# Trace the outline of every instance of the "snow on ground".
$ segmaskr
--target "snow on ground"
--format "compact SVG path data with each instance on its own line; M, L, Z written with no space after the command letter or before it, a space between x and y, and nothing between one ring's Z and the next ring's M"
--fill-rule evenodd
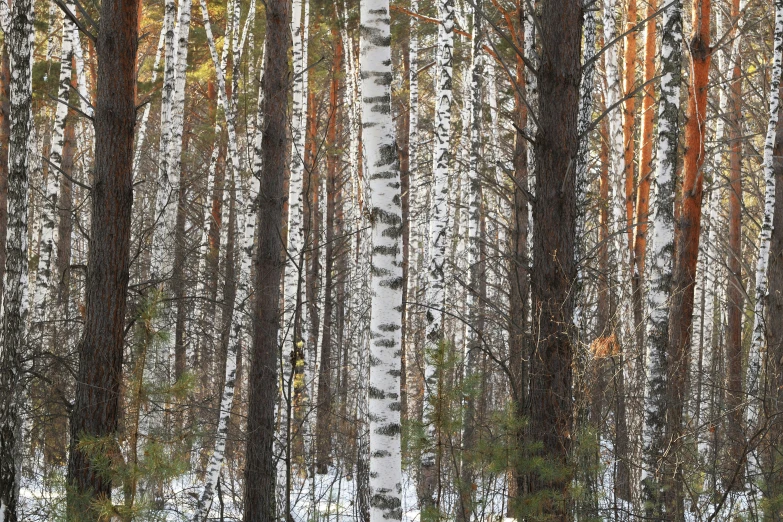
M359 522L361 518L356 500L356 478L331 468L328 474L311 476L306 479L295 477L291 501L293 522ZM43 480L42 476L31 477L25 476L20 489L21 519L27 522L48 522L62 520L65 506L63 480ZM149 505L134 519L140 521L171 522L189 521L194 511L196 498L202 488L198 476L188 473L170 482L161 501L163 505L155 510ZM476 492L479 502L476 508L476 522L516 522L506 516L506 486L504 477L495 475L481 479ZM207 521L241 522L241 491L236 480L241 474L241 470L224 470L222 477L224 483L221 488L222 504L216 494ZM613 479L611 466L607 466L601 476L599 508L604 521L634 520L634 506L613 499ZM728 495L715 521L742 520L756 520L758 498L742 493ZM420 522L414 475L403 473L403 522ZM702 494L696 507L686 501L686 522L705 522L716 509L715 499ZM456 505L456 498L444 495L441 500L444 505ZM118 489L112 494L115 502L122 503L122 491ZM65 468L48 476L65 475Z

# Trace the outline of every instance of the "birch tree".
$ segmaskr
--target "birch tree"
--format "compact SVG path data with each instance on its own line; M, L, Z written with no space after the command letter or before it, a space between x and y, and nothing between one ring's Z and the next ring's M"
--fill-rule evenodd
M661 38L661 93L658 111L658 140L652 225L653 230L650 254L647 298L648 316L646 324L646 347L645 414L643 442L644 448L644 466L642 472L642 490L646 515L657 519L663 516L660 465L667 443L665 439L666 417L666 356L668 344L669 315L668 311L671 287L672 254L674 239L674 196L678 151L682 40L682 3L678 0L673 0L663 10Z
M451 107L453 100L452 80L453 56L454 0L438 0L438 12L437 77L435 100L435 148L433 154L433 174L429 234L429 246L430 256L426 295L428 325L427 330L428 349L431 353L426 355L424 411L427 427L427 446L422 455L421 470L420 499L425 506L432 506L434 502L433 496L436 485L437 462L436 448L440 448L436 441L438 407L435 403L438 384L437 369L431 358L443 348L442 344L444 339L443 312L445 305L445 267L448 242L447 236L450 153Z
M366 155L365 172L370 184L371 200L369 204L372 232L372 288L369 393L369 452L370 522L402 519L400 412L400 371L401 287L402 271L399 238L402 222L400 206L399 174L391 113L391 61L389 4L387 0L367 0L361 3L361 19L360 61L362 84L363 141Z
M2 305L2 351L0 355L0 522L15 522L20 519L18 510L20 474L18 452L22 451L23 441L19 440L20 430L20 405L26 392L19 386L25 370L23 362L27 356L26 325L28 310L28 289L27 226L29 171L30 160L28 150L31 131L32 76L33 6L30 0L18 0L13 3L6 32L12 74L10 85L10 126L8 168L8 220L6 242L6 258Z
M754 320L752 339L748 356L747 393L750 399L746 411L747 426L752 430L760 423L758 402L761 374L761 352L764 342L764 313L768 290L768 271L770 252L770 244L774 219L776 182L774 164L774 153L775 139L779 114L781 77L783 73L783 0L774 0L775 18L773 45L773 59L769 92L769 119L764 144L763 165L765 189L764 214L759 242L759 251L755 269L755 287ZM748 457L748 476L752 477L759 466L757 454L755 452Z
M60 190L60 179L63 161L62 157L65 135L66 119L68 115L72 75L72 60L73 56L72 45L73 23L63 15L62 24L62 34L60 54L60 72L58 86L58 101L55 117L50 156L51 169L46 181L41 219L42 223L41 240L36 279L34 285L31 326L42 332L40 323L46 319L47 298L51 290L52 258L58 240L57 231L58 198Z

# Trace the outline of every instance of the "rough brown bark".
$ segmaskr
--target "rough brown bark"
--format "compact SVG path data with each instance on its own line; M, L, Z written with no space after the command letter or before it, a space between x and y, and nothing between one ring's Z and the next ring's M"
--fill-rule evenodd
M572 472L568 460L572 443L571 432L573 424L572 391L572 367L573 347L568 333L573 319L573 287L576 277L575 248L576 202L574 165L578 147L577 120L581 64L582 2L578 0L542 3L540 23L541 33L541 59L538 75L540 90L538 128L535 147L537 165L535 199L533 203L533 256L535 260L531 276L536 345L532 356L530 401L531 405L530 425L532 440L543 444L541 454L554 472L546 477L534 472L530 482L531 494L540 496L540 510L554 519L565 520L568 516Z
M732 70L732 81L730 87L730 110L728 132L730 149L729 162L729 235L727 306L726 346L728 375L727 392L727 403L729 414L728 432L729 456L728 469L731 474L744 458L744 421L743 370L742 321L744 301L744 286L742 281L741 220L742 192L741 173L742 125L741 100L741 57L737 54ZM732 0L732 20L739 16L739 0Z
M138 0L104 0L101 5L97 52L98 57L97 94L94 119L95 135L95 174L92 190L92 213L86 289L86 316L84 330L79 349L79 366L71 429L71 449L68 467L68 481L71 487L68 501L70 514L89 513L93 520L98 519L88 500L111 497L111 481L99 473L81 442L106 437L108 447L113 449L118 420L118 401L121 381L126 304L129 276L129 254L131 229L133 144L135 120L136 58L138 39Z
M315 355L318 349L318 332L320 320L318 301L318 287L320 279L320 251L322 214L320 209L321 191L321 176L318 163L318 119L319 105L316 101L314 75L309 75L307 120L305 156L304 160L306 181L306 196L304 208L305 242L309 247L306 251L306 287L305 291L309 322L307 343L310 364L315 364Z
M268 0L266 4L267 46L265 56L265 73L262 81L265 123L262 142L263 172L258 202L258 254L255 262L254 289L253 337L250 358L247 438L244 503L244 522L272 522L276 519L274 493L275 476L273 442L275 437L274 408L276 396L278 343L280 287L283 266L282 251L283 203L285 199L283 192L286 167L287 119L286 110L290 77L288 55L291 43L289 3L285 0Z
M72 181L65 176L60 177L60 192L58 198L59 214L56 271L59 285L58 298L61 303L67 303L69 295L69 272L71 260L71 254L73 223L72 207L73 203ZM76 150L75 120L76 116L74 112L69 112L66 122L62 155L62 171L69 176L73 178L74 168L74 158Z
M512 393L515 403L515 410L518 418L524 418L528 415L529 359L529 348L527 332L528 302L530 291L528 249L529 215L529 204L527 196L523 190L528 188L528 142L518 132L515 137L513 162L514 168L514 185L512 223L510 238L511 243L509 315L509 353L512 382ZM516 77L515 102L516 125L520 129L526 129L528 124L528 109L520 93L525 92L526 84L523 56L517 56L515 73ZM526 6L524 0L519 0L517 8L514 40L518 49L524 49L524 27L523 22ZM526 492L526 475L512 471L516 484L514 495L510 495L511 503ZM517 432L517 444L520 448L524 446L526 435L524 428Z
M331 459L331 418L333 402L332 398L333 384L331 379L332 371L332 335L334 302L333 298L334 278L333 274L335 251L335 217L337 198L340 161L340 152L338 148L339 86L339 73L342 69L343 52L341 39L337 27L333 25L332 34L335 43L332 73L330 84L329 120L327 134L327 198L325 242L325 273L323 327L318 385L318 395L316 426L316 464L318 473L325 474Z

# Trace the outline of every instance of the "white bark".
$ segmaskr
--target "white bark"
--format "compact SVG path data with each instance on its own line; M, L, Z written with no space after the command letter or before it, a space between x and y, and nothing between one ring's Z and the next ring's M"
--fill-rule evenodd
M192 518L194 522L202 520L208 513L218 478L224 461L229 419L236 384L237 356L239 349L245 338L248 313L244 308L249 299L251 291L250 278L256 221L255 216L255 205L260 186L261 162L261 133L257 133L254 149L253 171L248 192L243 194L235 128L225 86L225 76L222 62L218 58L205 0L200 0L204 24L209 46L219 85L219 99L227 116L227 123L229 138L229 148L232 160L235 183L237 209L240 211L239 220L241 258L233 306L234 310L230 329L224 388L221 397L221 407L214 451L211 456L204 487L200 496L196 512ZM258 100L259 122L262 118L260 113L263 99ZM227 230L227 224L224 219L222 230ZM224 208L228 206L228 202L224 202ZM233 23L238 24L238 18Z
M152 105L151 103L147 103L138 127L133 166L134 180L136 179L142 150L146 139L147 124ZM165 22L160 35L152 70L151 83L154 85L157 79L159 67L165 41L166 31L165 33Z
M383 522L402 519L401 504L400 347L401 338L402 276L400 233L402 222L400 203L400 182L391 112L391 64L389 4L387 0L370 0L361 3L361 70L363 99L364 131L363 139L367 161L364 166L371 193L370 210L372 230L372 289L369 396L370 443L370 522Z
M250 177L250 188L244 195L239 178L235 177L236 182L240 184L236 201L237 207L240 211L240 266L237 279L237 287L234 302L234 312L229 337L224 386L221 397L220 414L215 446L207 470L207 475L196 513L192 519L195 522L201 521L207 514L212 501L213 491L218 479L224 460L229 421L236 383L237 357L240 347L245 342L247 321L250 312L244 306L250 301L251 289L250 277L256 224L256 201L260 188L261 164L261 133L257 133L257 137L254 146L253 173ZM262 98L258 102L259 121L261 120Z
M433 181L429 235L430 260L426 292L427 318L428 318L427 337L429 350L439 350L444 335L443 324L443 309L445 305L445 270L447 239L450 154L450 139L451 107L453 99L452 82L454 10L453 0L438 0L438 15L440 22L438 29L437 60L437 73L435 101L435 148L433 154ZM425 382L424 413L426 419L433 415L433 398L437 392L437 369L430 356L425 356ZM435 463L434 443L435 427L431 421L428 426L428 446L422 454L422 468L432 468ZM431 502L433 483L423 485L424 502ZM424 478L424 482L431 482Z
M760 236L758 257L756 265L754 319L753 334L748 356L747 393L749 398L746 413L747 425L752 429L759 425L760 405L761 353L765 339L765 320L764 315L768 292L768 272L774 213L776 184L773 153L779 115L780 101L779 94L783 69L783 0L774 0L775 20L773 46L773 60L769 91L769 121L764 144L763 165L765 184L764 215ZM754 495L753 479L759 475L760 464L757 451L753 451L748 457L747 477L750 495Z
M65 128L70 100L72 49L71 41L72 23L63 15L58 98L50 154L51 167L46 181L41 204L41 234L37 272L33 294L31 322L37 333L43 331L39 328L46 317L46 301L52 286L51 272L53 255L58 239L57 234L58 198L60 190L60 181Z
M615 0L604 0L603 24L604 28L604 40L609 46L604 54L605 66L605 104L607 108L615 106L606 116L609 122L610 176L613 185L614 197L611 206L614 227L611 270L619 318L616 324L620 343L624 342L623 330L630 325L630 295L627 282L630 282L629 251L626 245L627 227L633 225L627 221L626 210L625 179L626 169L624 151L624 139L622 121L622 106L620 102L622 95L619 67L619 42L611 43L617 37L617 26L615 9L616 5Z
M32 76L33 6L31 0L15 0L13 5L6 36L9 48L11 75L9 90L10 98L10 127L8 169L8 204L7 253L2 305L2 351L0 355L0 512L6 517L16 521L21 470L18 455L24 441L17 439L20 431L20 405L26 395L19 387L19 379L24 371L26 326L28 310L28 240L27 217L28 211L29 141L31 132Z
M175 213L168 210L170 206L177 196L175 185L170 177L169 155L172 127L172 106L176 77L176 57L174 53L174 47L177 36L175 26L175 0L165 0L164 23L165 32L164 57L164 76L161 99L160 140L158 157L159 163L154 219L155 219L152 248L150 273L153 280L160 282L167 276L172 258L171 254L172 234L174 227Z
M763 165L765 184L764 215L759 243L759 252L756 265L755 286L754 327L748 362L747 392L750 398L747 413L747 418L750 425L757 425L759 412L758 401L761 359L760 353L764 342L764 309L768 293L768 272L771 236L773 227L775 192L775 177L773 165L773 150L779 113L779 90L783 68L783 0L775 0L775 21L772 70L769 91L769 120L764 144Z
M286 330L290 330L292 343L303 342L304 335L299 339L293 339L295 328L294 321L298 306L302 306L301 297L304 241L303 202L305 132L307 108L306 84L307 74L306 67L307 47L303 42L303 28L307 26L307 10L308 0L293 0L291 28L293 39L293 74L292 133L291 168L290 172L288 202L288 239L284 280L284 317L282 333L287 339ZM284 375L293 370L286 363ZM290 359L285 355L284 360Z
M525 0L525 6L523 23L524 39L524 56L535 68L539 62L536 47L536 33L537 25L533 10L537 4L538 0ZM537 110L538 86L537 75L529 67L525 67L526 80L526 97L530 115L528 119L527 136L536 136L537 130L535 114ZM531 192L535 186L534 180L535 172L535 155L533 146L527 146L527 159L529 180L528 184ZM529 229L532 230L533 223L532 218L532 205L529 205Z
M682 4L680 0L674 0L664 8L662 26L661 49L661 97L659 107L657 164L654 197L647 299L648 311L646 343L645 422L643 439L644 449L644 466L642 472L643 495L649 510L659 514L662 504L660 481L653 475L665 450L664 445L666 386L665 360L668 341L668 305L671 289L672 255L674 236L674 200L679 120L682 44Z

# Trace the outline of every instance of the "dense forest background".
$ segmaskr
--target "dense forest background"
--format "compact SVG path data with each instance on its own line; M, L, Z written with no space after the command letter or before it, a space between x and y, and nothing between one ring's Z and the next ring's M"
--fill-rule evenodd
M783 119L779 116L783 46L783 0L44 0L0 0L0 260L2 307L0 342L0 521L331 521L540 520L783 521Z

